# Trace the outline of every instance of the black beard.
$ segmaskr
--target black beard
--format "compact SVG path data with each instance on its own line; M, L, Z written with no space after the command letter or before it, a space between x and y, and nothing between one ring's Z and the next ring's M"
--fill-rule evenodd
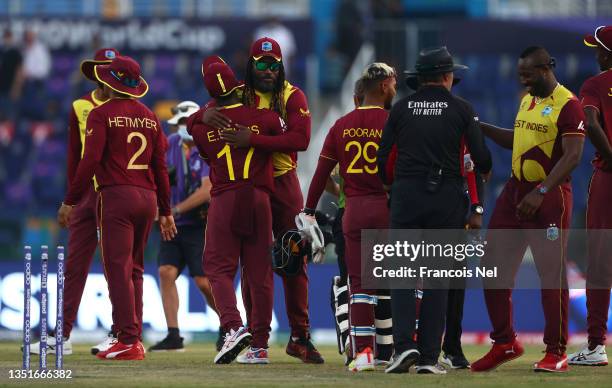
M257 79L255 79L255 89L260 92L263 93L268 93L273 91L274 89L274 84L269 84L265 82L263 82Z

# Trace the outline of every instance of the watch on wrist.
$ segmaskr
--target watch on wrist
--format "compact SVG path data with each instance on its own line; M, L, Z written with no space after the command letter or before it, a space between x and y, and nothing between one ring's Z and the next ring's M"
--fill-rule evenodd
M538 193L542 195L544 195L548 193L548 188L542 184L538 184L536 187Z
M180 213L177 207L172 207L171 210L171 215L174 217L178 216Z
M478 203L471 205L471 211L475 214L479 215L483 215L484 213L484 209L482 205Z

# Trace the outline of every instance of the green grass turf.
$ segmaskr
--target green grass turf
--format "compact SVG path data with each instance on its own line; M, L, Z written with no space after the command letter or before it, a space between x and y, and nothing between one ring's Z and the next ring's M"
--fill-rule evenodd
M542 357L541 346L527 346L525 355L519 359L502 366L494 372L474 374L469 371L452 371L444 376L416 375L412 369L410 374L396 375L384 374L382 367L374 372L356 373L347 372L334 346L319 347L327 361L324 365L306 365L284 354L284 346L274 344L271 348L270 365L213 365L212 361L215 354L212 344L190 344L184 353L147 353L146 361L102 361L89 354L89 346L78 345L74 354L65 357L65 367L72 370L72 380L53 381L53 383L71 384L75 386L142 386L150 387L173 386L222 386L226 387L243 386L280 386L284 387L297 386L364 387L379 388L395 386L436 387L478 387L493 386L497 387L538 386L590 386L599 387L612 386L612 367L574 367L566 374L534 373L531 368L533 363ZM21 386L52 383L50 381L34 380L9 380L9 369L19 368L21 364L21 354L18 343L0 342L0 385L19 383ZM488 346L465 346L467 358L473 361L488 351ZM38 356L32 356L32 365L38 365ZM49 356L49 364L53 365L55 357Z

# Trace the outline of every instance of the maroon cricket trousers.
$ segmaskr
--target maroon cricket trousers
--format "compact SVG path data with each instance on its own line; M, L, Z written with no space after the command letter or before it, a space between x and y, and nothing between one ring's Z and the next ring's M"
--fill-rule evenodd
M541 284L541 301L545 317L544 340L547 352L561 354L565 352L568 335L568 309L569 295L567 286L565 253L567 242L566 230L570 224L572 208L572 193L570 183L565 183L553 189L545 195L541 206L532 220L520 220L516 214L516 208L525 195L534 189L537 183L520 182L512 177L507 183L497 200L489 225L489 232L487 236L487 250L482 262L485 267L491 266L497 259L502 275L511 280L515 278L527 247L531 248ZM496 287L484 290L485 299L492 326L491 338L498 343L511 343L516 336L513 325L512 300L512 289ZM515 229L510 233L496 233L495 229Z
M63 331L64 338L69 338L75 321L90 268L98 242L96 216L97 199L98 195L92 184L77 206L72 210L70 219L66 262L64 286L64 301L63 312L64 316Z
M301 212L304 202L298 178L294 170L274 178L274 191L270 198L272 214L272 229L275 239L281 238L286 231L296 229L295 216ZM292 337L303 338L309 338L309 329L308 284L307 265L305 260L298 272L292 276L282 275L286 309ZM250 322L251 301L248 293L242 295L247 317L247 321ZM243 272L241 279L243 290L247 290L251 281Z
M142 339L143 289L144 255L145 246L157 211L157 199L155 191L134 186L124 185L103 187L99 193L98 224L100 231L101 256L109 289L109 294L112 306L113 325L118 337L119 341L125 344L133 344Z
M242 293L247 295L251 301L249 323L253 338L251 346L255 348L267 348L273 307L273 279L271 263L272 226L269 194L259 189L251 187L244 187L234 190L229 190L216 194L212 197L208 211L207 225L205 234L204 271L209 279L215 303L219 312L221 324L224 331L235 330L244 325L238 310L233 281L238 269L239 261L243 276L248 277L250 283L246 289L244 283ZM242 223L253 227L238 230L233 226Z
M372 333L364 335L351 335L352 342L353 356L367 347L375 348L375 304L366 302L365 298L353 297L355 295L362 295L377 296L377 290L367 290L362 288L361 274L362 262L361 229L389 229L389 212L386 195L370 195L368 196L357 196L347 197L345 211L343 216L342 225L345 242L345 258L349 279L349 289L351 300L349 307L349 322L352 332L359 333L361 328L370 328ZM372 252L371 248L363 251Z
M612 282L612 206L611 202L612 184L612 172L606 171L596 168L593 173L590 184L587 206L587 218L586 223L587 227L588 255L587 278L587 314L589 344L592 346L605 344L607 327L608 314L610 302L610 289Z

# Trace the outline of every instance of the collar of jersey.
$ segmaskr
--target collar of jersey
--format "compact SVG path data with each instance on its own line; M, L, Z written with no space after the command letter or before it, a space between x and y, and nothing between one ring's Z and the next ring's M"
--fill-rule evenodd
M108 100L100 100L95 97L95 91L94 89L91 93L91 97L94 102L96 105L100 105L107 101Z
M365 109L384 109L383 107L379 106L370 105L368 106L363 106L357 107L358 110Z
M236 103L236 104L225 106L220 107L220 109L229 109L238 107L244 105L241 103Z

